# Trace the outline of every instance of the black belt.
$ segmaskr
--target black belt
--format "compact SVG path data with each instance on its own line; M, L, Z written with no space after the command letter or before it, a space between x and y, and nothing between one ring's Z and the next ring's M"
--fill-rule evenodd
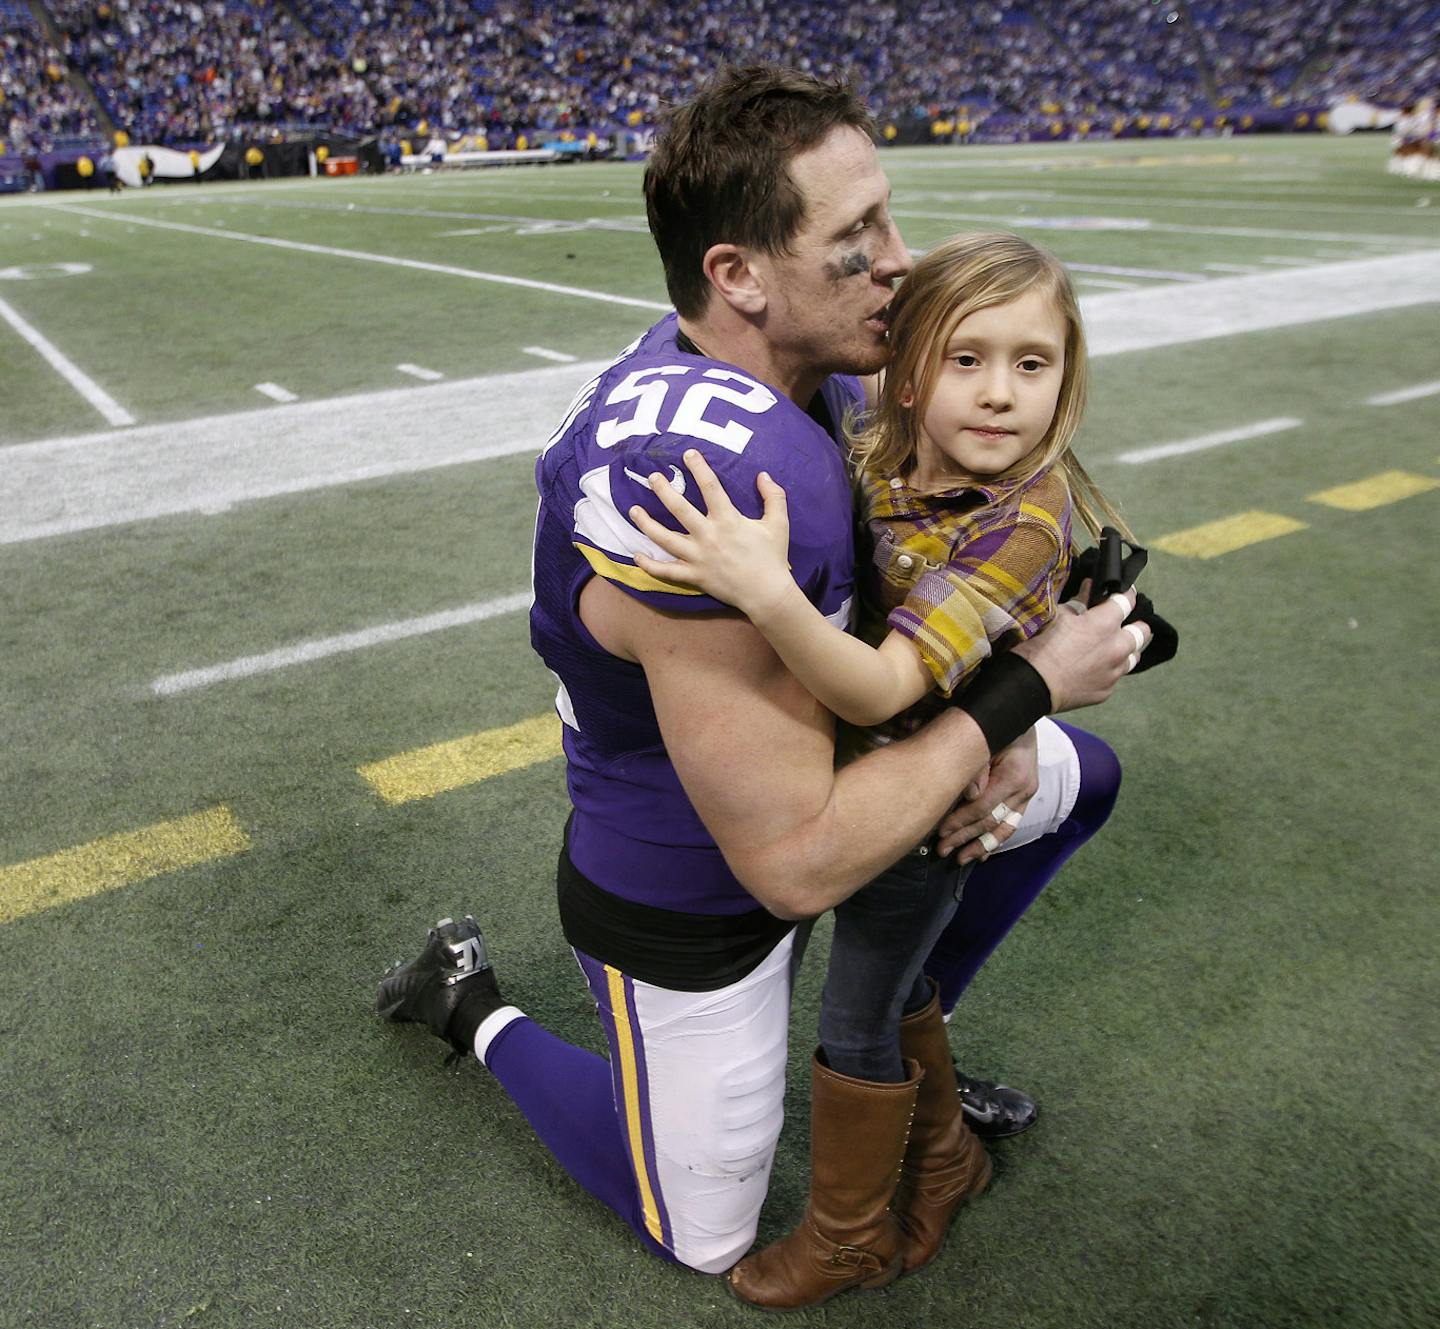
M557 869L557 899L562 929L567 942L577 950L636 979L671 990L694 992L718 990L748 976L796 925L759 907L739 914L702 915L673 911L624 899L596 885L576 868L563 846Z

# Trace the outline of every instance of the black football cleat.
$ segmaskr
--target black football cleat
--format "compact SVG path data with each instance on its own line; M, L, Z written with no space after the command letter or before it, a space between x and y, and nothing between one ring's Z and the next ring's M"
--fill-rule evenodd
M956 1069L956 1080L965 1122L973 1134L985 1139L1004 1138L1022 1133L1034 1124L1038 1115L1037 1105L1028 1095L1014 1088L972 1078Z
M388 1021L423 1023L459 1051L469 1051L474 1029L485 1016L504 1004L487 954L483 935L473 917L467 915L460 923L445 917L429 930L427 942L420 955L407 964L397 961L385 974L378 988L376 1008L379 1015ZM452 1019L462 1004L466 1007L468 1031L451 1030Z

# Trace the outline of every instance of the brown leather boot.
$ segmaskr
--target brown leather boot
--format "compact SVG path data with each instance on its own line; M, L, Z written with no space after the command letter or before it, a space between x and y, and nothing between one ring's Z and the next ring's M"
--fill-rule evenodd
M890 1209L909 1132L921 1072L912 1062L904 1065L908 1080L899 1084L874 1083L846 1077L821 1064L818 1052L812 1063L811 1195L801 1224L786 1237L740 1261L728 1274L730 1287L740 1299L768 1310L787 1310L816 1305L852 1287L879 1288L901 1273L900 1233Z
M901 1251L905 1273L924 1266L938 1254L955 1210L968 1199L980 1194L991 1179L992 1165L980 1142L965 1124L946 1029L932 982L932 999L923 1009L901 1020L901 1056L917 1061L923 1072L912 1128L893 1208L902 1233Z

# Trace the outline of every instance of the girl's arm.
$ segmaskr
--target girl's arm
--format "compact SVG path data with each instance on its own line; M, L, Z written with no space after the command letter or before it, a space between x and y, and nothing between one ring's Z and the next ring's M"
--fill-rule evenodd
M652 576L697 587L743 611L805 688L833 713L854 724L873 725L889 719L932 690L936 680L910 639L893 631L874 649L828 621L808 600L790 574L787 561L788 517L784 490L764 471L756 482L765 506L761 519L748 519L734 507L719 480L696 450L683 457L707 505L703 514L658 473L649 477L652 489L689 534L672 531L635 506L628 514L639 530L675 560L666 562L637 553L634 563Z

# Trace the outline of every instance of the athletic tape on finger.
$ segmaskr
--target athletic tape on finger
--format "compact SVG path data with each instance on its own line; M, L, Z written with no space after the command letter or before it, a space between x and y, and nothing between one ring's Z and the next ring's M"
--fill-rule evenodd
M1133 623L1124 625L1124 629L1131 637L1134 642L1136 655L1143 652L1146 644L1143 632L1138 625Z
M1017 829L1023 820L1023 813L1016 810L1008 810L1005 816L1000 819L1003 823Z
M1107 597L1107 603L1119 603L1123 608L1126 617L1128 617L1133 608L1133 604L1126 593L1116 592Z
M987 853L994 853L1000 846L1001 842L992 832L986 831L981 834L978 838L979 842Z

